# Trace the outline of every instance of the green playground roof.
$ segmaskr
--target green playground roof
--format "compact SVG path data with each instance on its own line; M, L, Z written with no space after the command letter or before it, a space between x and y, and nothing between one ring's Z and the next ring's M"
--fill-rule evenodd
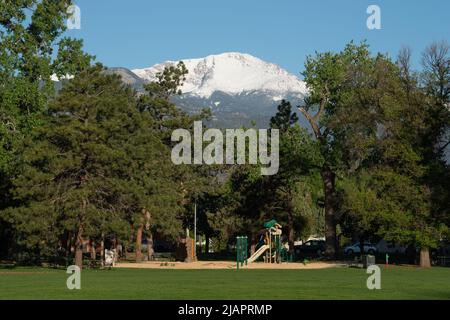
M264 228L270 228L274 227L277 223L277 221L273 219L265 223L264 224Z

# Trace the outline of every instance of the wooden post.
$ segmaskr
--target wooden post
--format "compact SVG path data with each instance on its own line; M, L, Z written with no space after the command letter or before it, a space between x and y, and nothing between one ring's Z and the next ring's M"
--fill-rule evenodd
M272 263L272 235L270 229L269 230L269 258L268 263Z

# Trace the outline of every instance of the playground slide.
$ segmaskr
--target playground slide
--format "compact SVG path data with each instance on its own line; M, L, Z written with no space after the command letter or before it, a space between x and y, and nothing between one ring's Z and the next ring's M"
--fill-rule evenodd
M251 257L247 259L247 262L250 263L254 262L259 257L268 249L269 249L269 245L264 245L260 247Z

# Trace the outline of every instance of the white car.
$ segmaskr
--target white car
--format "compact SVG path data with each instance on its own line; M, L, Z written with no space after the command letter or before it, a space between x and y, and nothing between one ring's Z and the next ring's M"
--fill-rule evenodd
M360 254L360 245L359 243L355 243L355 244L348 246L344 248L344 254L348 255L359 254ZM378 252L377 248L373 245L369 243L364 243L364 253L367 254L373 255Z

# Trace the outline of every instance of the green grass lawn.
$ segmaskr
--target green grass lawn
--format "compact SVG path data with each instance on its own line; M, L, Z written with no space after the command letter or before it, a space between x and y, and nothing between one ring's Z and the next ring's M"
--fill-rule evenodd
M82 270L81 290L68 290L66 286L67 275L64 270L59 270L40 268L26 268L0 269L0 299L450 299L450 268L425 269L402 267L393 267L388 269L382 268L381 279L381 290L368 290L366 286L367 275L364 269L342 268L315 270L175 270L125 269L101 270Z

